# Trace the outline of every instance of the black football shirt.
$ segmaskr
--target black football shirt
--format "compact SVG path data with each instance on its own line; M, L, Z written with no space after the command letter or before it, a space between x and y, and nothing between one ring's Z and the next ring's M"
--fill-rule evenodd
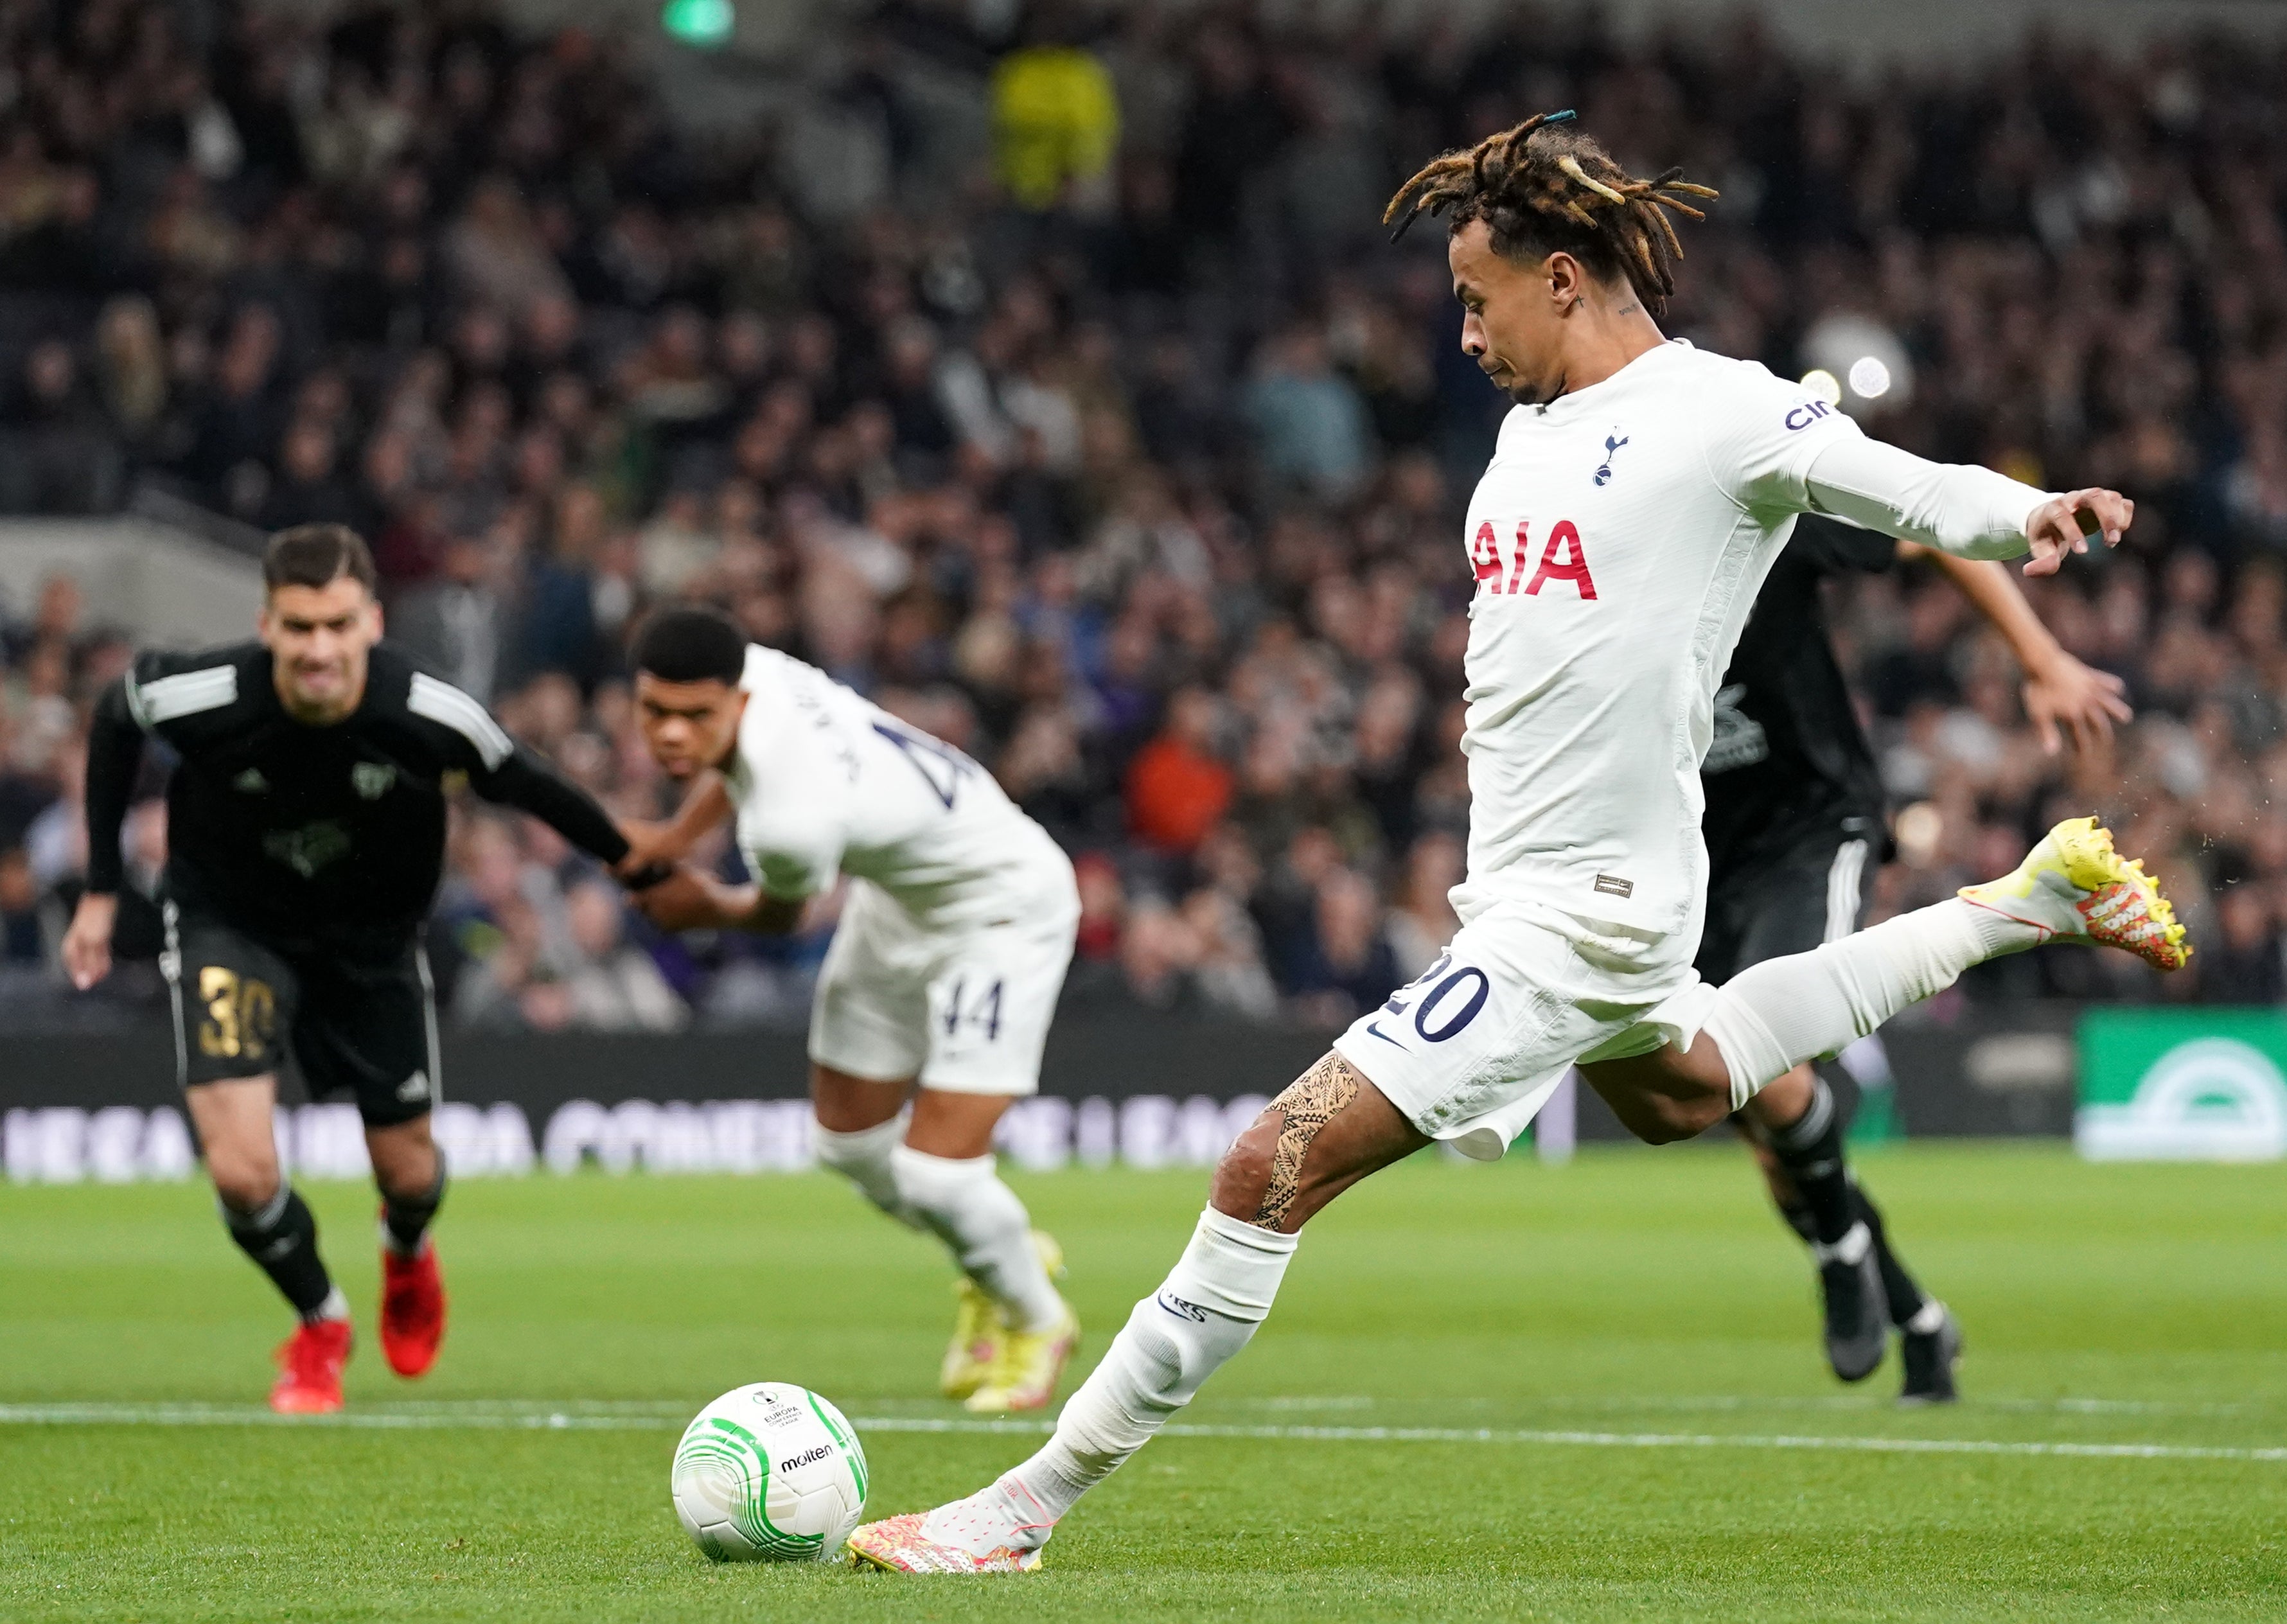
M166 895L284 947L378 944L409 935L430 908L442 873L447 777L461 773L479 796L531 812L596 858L616 863L627 845L601 807L508 735L480 702L424 670L387 641L372 649L366 691L356 712L333 726L306 725L286 712L274 687L271 652L255 641L194 654L146 652L99 701L90 743L87 801L90 891L116 891L121 879L119 834L146 735L164 741L178 758L169 784Z
M1834 656L1821 598L1821 583L1829 574L1887 570L1897 558L1895 539L1820 517L1804 516L1767 578L1718 692L1713 739L1702 768L1706 805L1703 821L1713 884L1742 865L1786 851L1815 824L1861 820L1859 832L1880 841L1885 796L1874 757Z

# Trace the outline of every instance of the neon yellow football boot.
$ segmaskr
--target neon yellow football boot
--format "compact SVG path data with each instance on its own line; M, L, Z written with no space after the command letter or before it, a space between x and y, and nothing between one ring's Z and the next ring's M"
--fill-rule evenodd
M1069 1303L1063 1303L1061 1318L1047 1330L1029 1331L1001 1325L998 1359L988 1378L967 1397L964 1408L977 1414L1001 1414L1043 1408L1052 1402L1064 1366L1079 1344L1080 1326ZM1032 1236L1047 1274L1052 1280L1061 1279L1066 1271L1060 1245L1044 1232L1034 1231Z
M964 1277L955 1283L956 1323L941 1367L940 1387L946 1398L966 1400L990 1381L1001 1358L1008 1332L1000 1310L975 1282ZM1065 1267L1060 1244L1044 1232L1033 1231L1031 1239L1046 1272L1052 1280L1064 1278Z
M964 1276L955 1283L956 1317L953 1335L941 1365L940 1384L943 1394L951 1399L967 1399L988 1381L999 1360L1005 1332L997 1305L971 1280Z
M2125 860L2115 851L2112 834L2092 816L2061 820L2036 844L2015 870L1998 880L1961 889L1958 895L1974 905L1996 912L2041 932L2038 940L2076 940L2122 948L2165 972L2181 968L2192 953L2172 907L2138 860Z

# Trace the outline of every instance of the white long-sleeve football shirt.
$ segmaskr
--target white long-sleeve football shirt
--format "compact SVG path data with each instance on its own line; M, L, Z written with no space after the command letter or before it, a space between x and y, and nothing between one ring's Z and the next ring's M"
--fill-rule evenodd
M748 697L735 750L723 772L736 810L736 836L750 869L768 896L796 899L827 890L841 872L883 890L924 930L946 930L1009 920L1070 892L1070 864L1049 836L1012 803L992 776L966 755L892 716L816 669L766 646L749 646L741 686Z
M1608 379L1542 406L1512 409L1468 510L1466 547L1477 583L1466 659L1467 753L1472 800L1467 878L1452 898L1465 923L1501 899L1555 907L1617 945L1634 939L1652 955L1691 950L1703 916L1705 873L1699 765L1712 737L1715 691L1766 574L1802 511L1816 509L1971 557L2025 551L2022 524L2045 495L1984 470L1944 467L1863 440L1848 416L1754 363L1717 357L1676 340L1647 352Z

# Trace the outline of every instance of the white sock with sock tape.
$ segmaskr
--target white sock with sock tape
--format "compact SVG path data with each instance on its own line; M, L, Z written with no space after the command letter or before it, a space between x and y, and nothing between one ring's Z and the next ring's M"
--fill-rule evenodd
M995 1157L990 1154L972 1159L943 1159L899 1144L890 1157L902 1208L946 1243L959 1266L1002 1311L1011 1327L1030 1332L1052 1330L1064 1317L1064 1303L1049 1279L1033 1237L1029 1216L1020 1198L999 1176Z
M1267 1231L1208 1208L1176 1265L1158 1290L1139 1302L1104 1359L1064 1407L1049 1444L1008 1475L1050 1523L1062 1517L1082 1494L1133 1455L1191 1398L1205 1381L1241 1351L1267 1316L1299 1238Z
M1801 1062L1835 1053L1872 1032L1899 1010L1948 987L1968 967L2023 947L2031 928L1956 898L1909 913L1811 950L1753 964L1719 988L1703 1028L1718 1042L1729 1071L1733 1110Z

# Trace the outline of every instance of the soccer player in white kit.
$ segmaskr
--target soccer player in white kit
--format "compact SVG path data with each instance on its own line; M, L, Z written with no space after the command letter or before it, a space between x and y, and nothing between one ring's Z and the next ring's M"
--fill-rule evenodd
M915 1573L1029 1571L1059 1517L1153 1435L1266 1318L1304 1221L1347 1186L1435 1140L1476 1157L1500 1156L1574 1062L1634 1133L1656 1143L1699 1133L1801 1061L1836 1051L1982 960L2059 939L2122 946L2169 970L2188 953L2168 903L2090 818L2058 824L2012 875L1803 954L1764 961L1716 988L1693 972L1705 901L1699 765L1711 737L1715 690L1763 578L1801 511L1818 511L1966 557L2033 556L2030 572L2050 573L2092 528L2116 543L2133 510L2107 490L2048 495L1982 469L1937 465L1863 439L1851 421L1761 368L1666 340L1657 328L1680 253L1662 210L1711 194L1667 175L1638 180L1563 123L1570 114L1537 118L1429 165L1397 195L1389 218L1451 210L1450 260L1468 353L1515 401L1467 516L1466 554L1477 582L1466 661L1471 823L1467 879L1452 895L1462 926L1436 965L1354 1025L1240 1137L1215 1171L1209 1204L1172 1273L1142 1302L1035 1455L967 1500L862 1526L849 1542L859 1563Z
M969 757L887 713L814 668L747 639L731 621L708 609L674 608L652 617L636 640L637 709L651 752L672 778L696 781L672 826L629 828L633 865L682 858L700 835L731 815L753 883L733 887L687 866L638 897L638 906L661 928L792 931L809 900L849 877L843 908L818 981L809 1042L817 1155L886 1214L943 1240L960 1268L955 1332L940 1374L943 1390L980 1414L1035 1409L1049 1404L1080 1327L1052 1280L1062 1258L996 1171L993 1132L1011 1098L1037 1091L1042 1050L1072 949L1080 907L1071 862Z

